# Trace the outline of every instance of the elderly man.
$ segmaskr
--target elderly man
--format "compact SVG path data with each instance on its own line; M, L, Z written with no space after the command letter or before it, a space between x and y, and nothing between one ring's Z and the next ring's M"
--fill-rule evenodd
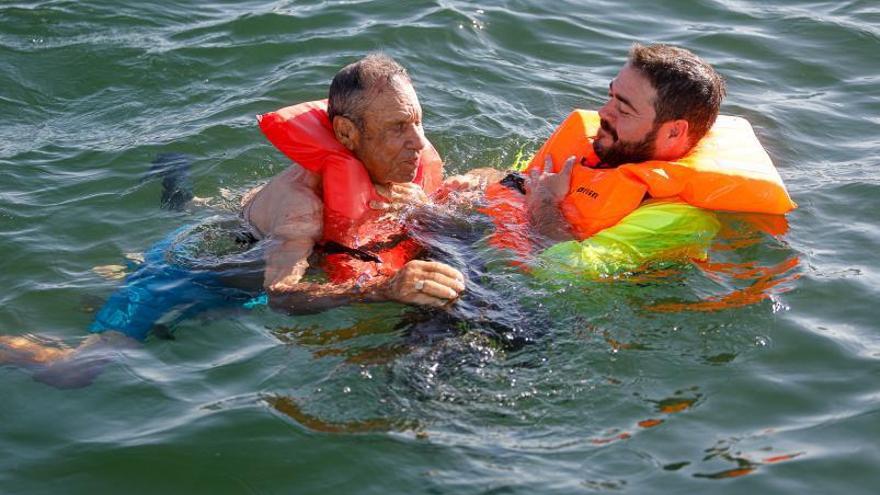
M347 226L340 227L329 202L340 195L358 195L363 190L376 190L369 207L384 209L392 205L425 203L429 201L424 189L433 179L435 189L440 177L439 158L423 133L421 108L407 71L388 56L373 54L342 69L331 82L325 118L321 102L285 108L262 118L261 126L276 146L298 162L263 186L247 194L243 201L245 218L261 237L271 241L267 254L264 284L272 307L294 312L311 312L353 301L391 300L413 304L441 306L458 297L465 288L463 275L451 265L405 258L398 269L392 262L373 252L365 252L355 235L346 236L336 231L356 229L377 212L355 213ZM310 283L302 280L315 247L321 256L349 257L348 263L377 265L368 270L359 265L349 277L331 277L335 283ZM365 179L355 192L336 190L355 180L361 170L366 170ZM326 162L343 161L348 169L331 177ZM330 140L315 141L315 134L330 133ZM373 229L380 231L392 227L386 222ZM414 258L411 248L406 258Z
M306 149L306 156L347 166L346 174L316 173L296 164L261 187L249 192L243 200L243 214L255 236L266 241L264 285L273 306L293 312L312 312L353 301L391 301L439 307L457 298L465 290L463 274L447 264L414 259L419 251L396 218L400 205L429 202L424 188L437 189L441 181L442 163L423 133L421 108L406 70L385 55L371 55L342 69L332 81L327 112L320 105L306 104L309 113L320 125L306 130L307 138L327 131L326 149ZM211 307L240 305L255 295L251 287L228 286L234 277L177 266L168 260L168 252L181 230L149 249L145 263L132 273L98 313L90 328L94 334L75 350L59 344L47 344L24 337L0 336L0 362L38 367L34 377L60 387L85 386L99 373L107 359L106 348L124 347L153 333L166 334L168 327L159 323L170 310L181 307L183 317ZM324 214L339 206L340 194L327 198L328 193L355 194L369 189L372 211L349 218L353 234L363 234L363 225L371 226L380 250L371 254L358 245L347 245L338 218ZM354 277L329 283L302 282L311 254L320 242L320 257L344 257L333 266L340 273L353 270ZM364 177L359 187L334 184L333 179L355 179ZM282 119L294 106L275 112Z

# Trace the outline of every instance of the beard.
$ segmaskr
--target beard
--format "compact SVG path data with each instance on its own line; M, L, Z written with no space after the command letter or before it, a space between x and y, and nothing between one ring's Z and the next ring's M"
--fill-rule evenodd
M606 120L601 120L600 123L601 128L612 137L613 143L607 147L598 142L594 142L594 151L601 161L601 164L608 168L613 168L628 163L638 163L648 161L654 158L655 146L655 142L656 136L659 130L659 125L655 124L645 137L640 141L623 141L619 139L616 131Z

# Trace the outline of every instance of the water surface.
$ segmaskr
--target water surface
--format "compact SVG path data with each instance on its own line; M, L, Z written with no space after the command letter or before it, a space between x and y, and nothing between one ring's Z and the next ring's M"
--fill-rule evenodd
M874 493L880 456L880 340L877 323L880 181L877 174L880 114L880 8L872 1L817 2L724 0L685 2L390 1L162 2L56 1L4 2L0 7L0 242L2 250L0 329L5 335L43 334L75 345L83 338L94 311L119 283L95 274L94 266L124 263L124 253L141 252L174 229L214 215L211 207L176 213L158 209L159 184L141 180L156 154L169 151L192 154L196 194L219 206L288 166L258 132L253 115L324 95L335 70L372 50L384 50L410 69L424 108L426 130L452 172L509 164L519 149L532 152L573 107L598 108L632 41L675 43L693 50L713 63L729 84L723 112L749 118L801 208L790 214L787 234L772 236L744 228L731 216L707 263L613 281L541 285L496 259L480 239L480 219L471 219L477 241L454 255L480 278L474 298L497 302L497 308L474 305L456 327L441 318L416 321L405 307L393 304L363 305L294 318L265 309L208 315L181 323L173 340L153 339L121 356L90 388L58 391L13 368L1 368L0 489L3 493L634 493ZM518 327L531 340L524 346L498 340L493 318Z

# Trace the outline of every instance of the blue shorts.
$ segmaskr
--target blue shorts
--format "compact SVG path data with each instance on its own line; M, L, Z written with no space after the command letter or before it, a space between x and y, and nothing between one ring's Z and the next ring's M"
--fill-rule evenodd
M97 314L89 329L93 334L111 330L118 331L134 339L144 340L157 323L164 317L175 311L174 316L162 323L167 327L206 310L240 306L260 296L261 287L234 287L229 284L237 268L224 268L215 263L207 268L202 268L181 264L176 252L180 239L193 231L194 226L187 226L179 229L150 248L144 255L144 262L124 280L124 285L113 293Z

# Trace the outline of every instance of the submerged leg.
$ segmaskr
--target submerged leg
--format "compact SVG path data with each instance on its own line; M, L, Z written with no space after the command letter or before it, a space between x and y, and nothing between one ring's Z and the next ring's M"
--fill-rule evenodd
M175 322L207 309L241 304L253 295L245 291L223 287L219 277L211 272L192 271L170 264L167 260L169 249L182 228L155 245L145 254L144 261L110 297L97 313L89 329L93 334L74 349L57 342L35 337L0 336L0 364L11 364L31 370L35 379L60 388L75 388L89 385L111 360L116 351L133 346L142 341L152 332L160 336L169 335L166 324L170 326ZM176 315L172 322L167 321L171 315Z
M113 331L89 336L74 350L66 356L34 370L33 378L38 381L62 389L82 388L91 384L103 371L106 366L112 362L115 354L122 350L135 347L139 343L119 333Z
M135 340L144 341L151 332L162 338L171 337L167 328L177 322L208 309L241 304L250 296L222 286L219 280L210 272L194 272L168 264L165 260L167 243L163 241L148 252L145 265L125 279L125 284L114 292L96 315L90 329L94 334L113 329Z
M109 362L114 351L134 346L136 342L116 332L108 332L100 335L93 335L87 338L75 349L58 342L53 342L43 338L11 336L0 336L0 364L10 364L32 371L34 379L60 389L80 388L91 384Z
M0 363L9 364L25 367L32 365L42 365L62 359L70 355L74 350L61 344L55 345L39 340L34 337L12 336L0 336Z
M193 199L193 184L190 174L191 159L188 155L180 153L160 153L153 162L147 177L162 177L162 196L160 202L161 208L177 211L183 210L187 203Z

